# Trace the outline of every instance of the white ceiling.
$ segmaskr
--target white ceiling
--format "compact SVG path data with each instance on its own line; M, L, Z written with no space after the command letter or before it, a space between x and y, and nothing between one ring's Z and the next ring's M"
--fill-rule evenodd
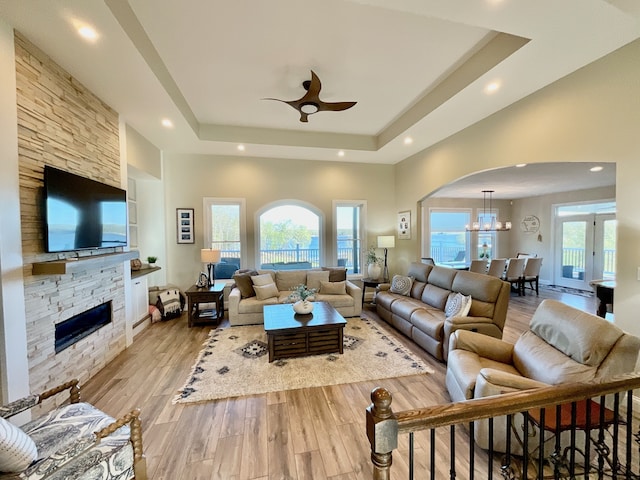
M394 164L424 149L639 37L640 33L640 2L633 0L321 0L188 0L0 0L0 17L21 32L113 108L136 130L162 150L175 152ZM355 107L342 112L319 112L301 124L298 113L285 103L263 100L268 96L291 101L303 97L302 81L309 79L313 69L322 81L321 99L328 102L358 101ZM100 35L94 43L82 40L76 33L77 25L92 25ZM498 82L501 88L490 95L484 92L489 82ZM160 124L165 117L175 124L169 130ZM408 135L414 140L409 146L403 141ZM242 142L245 152L236 148Z

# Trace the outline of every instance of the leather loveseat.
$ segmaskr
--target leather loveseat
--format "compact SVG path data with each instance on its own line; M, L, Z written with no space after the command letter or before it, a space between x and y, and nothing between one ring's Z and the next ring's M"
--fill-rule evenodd
M229 294L228 307L229 321L232 326L260 324L264 323L263 314L263 306L284 303L291 303L289 296L297 285L304 284L318 291L313 300L326 302L333 306L343 317L360 316L362 303L362 289L350 281L346 279L346 269L327 267L324 269L288 270L262 270L238 273L233 277L236 283ZM276 286L275 294L268 298L259 298L251 285L251 276L269 274Z
M406 275L413 279L410 292L406 295L391 292L391 284L380 284L375 299L377 312L380 317L392 325L437 359L446 361L449 337L453 332L459 329L470 330L501 339L507 311L510 294L510 285L497 278L482 274L419 263L412 263ZM470 309L466 316L445 317L445 309L448 298L458 292L472 298Z
M450 347L446 378L446 385L452 401L454 402L565 383L582 382L590 383L606 380L613 376L634 371L640 348L640 339L623 331L618 327L604 319L554 300L546 299L539 305L530 322L529 329L520 335L515 344L466 331L457 331L450 339ZM506 422L502 416L494 420L494 437L493 450L506 452ZM489 448L488 421L477 421L474 433L476 441L481 448ZM523 419L519 418L513 421L520 427ZM519 447L515 437L512 442L512 447Z

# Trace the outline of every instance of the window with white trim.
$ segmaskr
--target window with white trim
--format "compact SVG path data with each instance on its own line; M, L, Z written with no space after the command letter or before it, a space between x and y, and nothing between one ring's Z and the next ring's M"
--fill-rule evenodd
M246 222L245 199L207 198L203 200L204 208L204 247L221 250L222 261L229 263L237 261L238 266L247 264L246 259Z
M366 209L366 202L362 201L334 201L334 236L336 257L335 259L337 266L345 266L350 274L357 274L362 272L364 263L363 242L365 229Z

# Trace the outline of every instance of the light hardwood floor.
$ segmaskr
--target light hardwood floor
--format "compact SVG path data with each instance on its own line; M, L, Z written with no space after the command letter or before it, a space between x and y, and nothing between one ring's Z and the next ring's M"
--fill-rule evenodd
M142 408L143 437L150 478L155 480L246 479L371 480L370 452L365 430L365 410L370 402L370 391L377 386L383 386L393 393L393 408L397 411L448 402L449 398L444 383L445 366L418 348L405 338L405 344L436 370L433 375L404 377L393 379L297 390L193 404L172 405L171 401L176 391L181 388L211 327L188 328L185 314L179 319L155 324L142 333L133 345L82 387L82 397L113 416L118 416L136 407ZM553 298L594 313L596 299L542 290L539 297L528 293L524 298L512 293L504 336L505 340L514 341L525 328L537 305L543 298ZM407 446L404 440L400 446L400 455L394 455L394 478L407 478L406 454ZM460 449L468 450L468 439L462 434ZM448 465L443 460L442 470L448 477ZM373 307L365 306L366 310L375 316ZM403 336L381 322L399 338Z

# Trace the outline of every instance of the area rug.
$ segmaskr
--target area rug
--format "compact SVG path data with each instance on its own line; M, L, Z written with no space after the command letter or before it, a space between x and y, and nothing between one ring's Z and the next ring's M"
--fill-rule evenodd
M562 293L566 293L586 297L593 297L595 292L589 291L568 287L553 285L548 285L544 286L540 285L540 290L545 288L549 290Z
M184 386L173 399L173 403L188 403L295 389L357 382L385 378L434 373L427 365L408 350L394 337L382 330L371 320L355 317L348 319L344 331L344 353L317 355L306 357L279 360L269 363L267 340L263 326L243 326L219 328L211 331Z

